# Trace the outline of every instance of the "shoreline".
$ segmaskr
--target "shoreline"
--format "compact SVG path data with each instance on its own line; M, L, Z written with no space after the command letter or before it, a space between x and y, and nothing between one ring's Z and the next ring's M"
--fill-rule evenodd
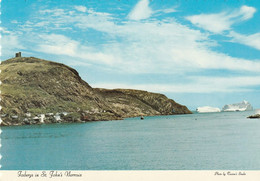
M11 123L10 121L7 122L2 120L1 124L0 122L0 127L12 126L16 126L33 125L40 125L57 124L61 124L66 123L64 124L71 123L86 123L90 122L107 121L117 121L124 120L128 118L137 118L146 117L163 116L183 115L190 114L194 114L193 111L192 113L180 114L163 114L145 115L137 115L126 117L122 117L115 119L107 119L93 120L89 120L83 121L85 120L66 121L67 120L62 119L59 121L54 122L50 122L49 120L46 122L39 122L33 121L29 123L23 122L25 121L19 122L15 122Z

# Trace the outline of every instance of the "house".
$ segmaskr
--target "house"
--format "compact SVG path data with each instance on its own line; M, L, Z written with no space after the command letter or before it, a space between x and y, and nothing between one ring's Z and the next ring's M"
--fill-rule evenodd
M54 117L55 121L61 121L61 119L60 115L57 115L57 113Z
M61 115L64 116L68 115L68 113L66 112L62 112Z
M16 115L11 116L12 119L18 119L18 116Z
M40 122L43 123L44 123L45 115L46 114L40 114L39 117Z
M40 120L41 119L37 116L36 116L32 118L34 119L32 120L39 122Z

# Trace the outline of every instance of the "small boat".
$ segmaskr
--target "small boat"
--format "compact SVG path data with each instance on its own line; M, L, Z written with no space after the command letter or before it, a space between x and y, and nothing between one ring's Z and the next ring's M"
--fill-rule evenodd
M145 117L141 116L140 119L143 120L144 118Z

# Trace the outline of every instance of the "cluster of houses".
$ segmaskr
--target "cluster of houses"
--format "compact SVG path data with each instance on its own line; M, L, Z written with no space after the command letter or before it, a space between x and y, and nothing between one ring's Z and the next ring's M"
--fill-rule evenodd
M54 113L50 113L34 115L34 116L30 113L25 113L25 115L23 116L14 115L2 114L1 117L2 119L6 119L6 118L13 122L19 121L20 122L24 122L25 124L36 123L54 122L60 122L63 120L61 119L65 117L70 113L65 112L61 112L60 114L59 112L55 114Z
M73 112L68 113L68 112L47 113L43 114L43 113L36 115L38 114L33 114L29 112L25 113L21 115L1 114L0 123L0 125L13 125L34 124L52 123L71 122L80 122L95 121L95 115L99 115L107 112L111 112L112 111L105 110L101 110L97 108L91 108L91 110L86 110L81 112L79 111L73 113Z

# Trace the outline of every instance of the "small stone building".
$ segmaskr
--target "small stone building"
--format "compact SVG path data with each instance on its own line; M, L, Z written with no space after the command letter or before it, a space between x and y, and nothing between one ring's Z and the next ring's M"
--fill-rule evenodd
M21 57L21 52L19 52L15 54L15 57Z

